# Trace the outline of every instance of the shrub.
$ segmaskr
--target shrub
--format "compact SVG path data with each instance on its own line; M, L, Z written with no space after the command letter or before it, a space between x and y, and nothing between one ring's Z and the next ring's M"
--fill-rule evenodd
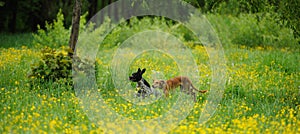
M46 21L46 29L41 29L38 24L38 32L35 34L33 34L34 39L33 42L38 47L47 46L41 50L41 57L40 61L32 65L31 66L31 72L29 73L29 77L31 84L36 83L38 84L48 82L54 82L60 84L65 84L72 85L72 73L71 75L72 67L72 58L68 55L72 55L72 51L68 48L67 49L68 42L70 35L71 28L67 29L64 26L64 17L61 10L57 13L57 18L50 24ZM86 22L85 18L87 14L82 15L80 19L80 31L82 31Z
M94 75L95 71L94 66L95 64L88 59L81 59L75 55L74 54L72 59L69 55L73 54L70 48L61 47L60 49L56 49L48 47L45 47L41 52L41 59L36 63L31 65L31 70L28 76L31 85L36 84L44 84L54 83L54 84L71 86L73 85L73 81L72 79L73 75L82 75L89 76ZM74 71L72 76L72 66Z
M175 36L182 41L189 41L196 40L196 38L192 32L190 30L180 23L175 22L166 18L160 17L146 17L148 16L141 18L133 17L128 21L124 21L121 23L111 31L112 32L106 36L102 44L106 47L110 47L115 46L123 42L130 37L137 33L145 31L150 30L165 32L169 33Z
M217 15L209 14L207 16L213 26L215 27L219 37L223 45L244 45L250 47L254 47L258 46L267 47L281 48L285 47L294 48L298 47L297 44L297 39L294 38L292 30L287 28L283 27L277 23L275 19L274 14L241 14L237 17L225 15Z
M67 30L64 26L64 15L63 15L61 10L59 10L56 20L54 20L52 21L54 22L49 24L46 20L45 30L43 29L38 25L38 30L36 34L33 34L34 39L33 40L33 44L36 45L38 46L36 47L47 46L53 48L58 48L62 46L67 46L70 37L71 27L68 29ZM86 12L85 14L81 16L80 21L80 31L82 31L86 22L85 16L86 18L87 14Z
M60 50L53 49L49 47L46 47L42 50L41 55L41 60L35 64L34 63L31 67L31 71L29 75L31 82L50 82L48 81L57 82L62 82L70 85L72 76L71 77L72 64L72 60L70 56L68 55L73 52L69 49L62 47L62 49Z
M256 46L268 47L267 46L282 48L283 47L295 47L297 44L297 42L293 35L293 31L290 29L282 27L277 23L271 15L272 14L257 14L257 16L261 18L259 22L255 17L255 15L242 15L237 19L241 19L239 20L234 21L239 29L240 33L236 35L232 42L235 44L241 44L246 45L251 47Z

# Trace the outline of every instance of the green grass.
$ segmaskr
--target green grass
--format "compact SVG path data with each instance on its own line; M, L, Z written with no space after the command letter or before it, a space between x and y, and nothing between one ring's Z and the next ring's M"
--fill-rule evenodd
M33 37L32 33L22 33L14 34L0 33L0 39L1 41L0 48L21 48L21 46L23 46L32 47L33 45L32 46Z
M86 94L77 94L68 86L52 82L31 84L27 76L30 69L30 65L38 60L40 55L40 50L32 45L32 34L27 33L18 35L1 34L0 63L0 133L74 133L78 132L83 133L103 132L106 128L100 127L104 123L100 121L94 122L92 117L105 116L104 121L114 120L110 112L104 111L109 109L130 120L147 120L161 117L177 104L176 100L180 94L178 89L168 98L138 100L132 97L135 91L135 84L125 80L121 81L124 86L118 87L114 86L113 75L122 76L127 77L139 67L148 69L143 77L152 83L152 78L162 78L167 79L179 75L179 69L178 64L171 56L161 52L149 51L135 57L129 64L128 68L119 62L115 65L125 69L120 72L113 74L111 66L116 51L115 47L111 47L100 49L97 56L97 81L98 89L92 90ZM299 47L290 45L283 47L280 43L273 46L262 40L258 41L263 45L233 44L242 41L253 34L239 35L229 31L226 26L242 25L238 30L244 30L250 27L231 21L237 19L229 17L223 21L220 16L209 16L214 26L219 27L224 26L224 31L219 31L220 37L225 44L224 50L226 59L227 75L226 85L223 97L214 114L205 124L199 124L198 120L210 93L197 95L197 101L186 118L170 132L175 133L190 133L194 132L203 133L299 133L300 115L300 92ZM209 90L211 82L211 67L209 63L209 58L204 47L191 43L183 42L188 46L192 46L191 51L194 60L197 64L197 78L192 80L196 87ZM120 122L106 124L106 127L113 127L115 131L122 132L124 124ZM88 96L89 105L82 105L82 98L77 97L81 95ZM100 94L108 106L100 105L99 99ZM137 125L129 130L139 130L143 127L154 127ZM272 33L263 30L259 35L268 35ZM281 40L289 40L288 36L280 35ZM112 36L105 41L109 47L111 40ZM179 113L190 109L181 109L175 112ZM160 124L157 128L164 128L166 124ZM182 60L187 60L185 56L181 56ZM116 31L111 33L118 35ZM128 60L125 56L122 60ZM127 57L133 56L128 53ZM258 27L265 24L260 23ZM172 117L178 120L179 117Z
M299 110L299 61L299 54L292 52L279 49L267 50L261 50L258 48L233 48L224 50L227 58L228 75L230 80L227 83L224 96L215 114L204 126L195 124L197 122L207 95L202 95L198 96L198 102L189 115L173 132L191 132L185 129L185 126L192 130L197 131L204 130L207 132L217 129L224 131L233 132L247 131L252 132L266 132L265 128L269 129L273 132L283 122L285 122L285 126L289 124L295 127L290 129L284 128L279 128L278 132L284 132L288 131L297 132L296 124L299 123L299 115L297 109ZM32 87L28 84L26 74L29 71L30 59L33 58L28 56L33 50L26 48L21 49L1 49L1 58L9 55L15 62L7 62L3 59L1 60L7 64L1 64L1 112L0 116L1 122L0 132L72 132L77 131L86 133L93 130L97 131L97 123L91 121L82 108L73 91L62 85L54 85L51 83L33 85ZM174 103L178 94L173 92L172 98L163 98L149 105L140 106L127 101L117 94L119 89L115 89L111 80L111 76L109 66L112 50L107 50L99 56L100 63L99 66L100 71L98 80L99 91L104 97L109 106L123 116L132 119L150 119L159 116L168 111ZM123 72L129 74L135 70L137 66L143 66L145 62L152 63L145 66L149 70L159 68L161 72L169 67L162 63L165 59L171 66L172 60L168 61L168 57L158 60L156 56L163 57L160 53L147 53L137 58L132 64L129 72ZM201 80L195 82L198 87L209 88L208 82L210 75L210 69L200 71ZM201 55L202 48L196 48L192 51L195 57L203 57L195 61L201 67L205 66L209 67L208 62L202 61L207 55ZM239 128L246 124L242 122L256 123L256 125L243 128ZM166 77L172 77L177 69L173 68ZM145 78L151 78L151 71L146 71ZM135 84L131 85L133 92ZM289 112L293 112L291 116Z

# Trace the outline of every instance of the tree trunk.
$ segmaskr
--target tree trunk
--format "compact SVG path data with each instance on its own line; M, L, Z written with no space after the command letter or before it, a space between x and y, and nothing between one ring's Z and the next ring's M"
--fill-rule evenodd
M13 0L11 5L10 5L12 8L12 14L11 23L9 23L10 32L15 33L16 31L17 19L18 5L18 0Z
M71 54L70 52L70 56L74 56L73 55L75 51L75 47L78 39L79 29L80 20L81 8L81 1L79 0L75 0L74 8L73 9L72 24L72 28L69 42L69 46L72 52Z

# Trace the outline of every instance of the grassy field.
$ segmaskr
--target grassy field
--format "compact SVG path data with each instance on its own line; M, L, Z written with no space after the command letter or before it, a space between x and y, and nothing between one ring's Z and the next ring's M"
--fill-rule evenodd
M116 53L116 48L99 50L96 61L97 65L97 82L98 88L93 93L99 95L94 98L89 98L89 105L84 105L82 99L68 86L51 82L31 85L28 76L31 64L38 62L41 55L40 47L34 47L31 34L22 34L14 35L0 34L1 41L0 48L0 121L0 133L98 133L107 132L106 128L111 128L118 132L124 132L122 121L104 124L114 118L109 116L114 112L106 112L107 108L130 120L148 120L161 117L177 104L176 100L181 96L187 97L188 101L190 97L174 91L169 98L160 98L156 100L149 98L142 100L135 100L132 96L135 91L135 84L125 80L126 85L120 88L114 85L113 76L117 74L111 71L112 61ZM196 103L189 109L178 109L174 114L189 110L189 114L175 126L169 126L165 124L156 124L159 129L171 129L170 133L300 133L300 58L298 46L290 47L282 47L269 45L261 46L225 45L224 49L226 61L227 78L223 97L212 117L204 124L199 124L199 118L210 94L211 78L212 74L208 56L205 47L188 42L183 43L190 47L191 54L198 71L193 80L195 86L201 89L210 90L205 94L198 94ZM180 74L178 62L170 55L155 51L147 51L137 56L129 63L129 67L122 71L118 75L127 77L139 67L148 69L143 76L151 83L153 78L170 78ZM220 36L225 43L235 42L224 38L234 35L239 39L243 40L241 35L234 34L226 35L226 28ZM125 129L138 133L137 131L147 127L152 128L154 124L146 124L150 126L137 126ZM93 102L101 94L106 107L97 102ZM96 114L94 117L102 116L102 121L95 121L91 113ZM180 120L179 117L173 117L174 120ZM185 56L178 57L185 61ZM268 43L263 40L257 43ZM225 22L220 21L219 26ZM282 34L283 38L289 38ZM124 58L118 60L128 60ZM217 27L216 23L212 23Z
M268 48L266 49L260 47L252 48L238 48L233 47L224 49L227 59L228 79L224 96L213 117L205 124L200 125L197 122L205 101L206 95L198 95L198 102L194 105L193 109L186 119L181 122L181 124L170 132L189 133L193 132L220 133L300 133L300 116L299 112L300 108L299 69L299 53L283 49ZM0 116L1 122L0 133L55 132L69 133L80 132L86 133L93 132L102 132L102 129L97 127L97 123L91 122L81 107L73 91L69 91L63 86L58 86L49 85L30 87L27 81L27 74L29 71L31 63L38 58L39 54L37 50L26 47L13 47L9 48L1 48L0 52L1 84L1 112ZM145 107L133 106L129 103L123 102L116 97L116 92L112 91L107 91L107 102L116 110L133 119L145 119L157 117L168 109L170 105L165 104L170 98L162 99L145 111ZM200 78L196 85L204 89L208 89L209 85L210 67L203 60L207 60L207 56L203 47L199 46L191 50L194 56L198 65ZM176 70L171 63L164 66L159 64L161 61L156 64L147 64L146 68L150 70L158 68L161 70L168 70L169 77L176 75ZM102 71L99 76L111 75L106 73L109 63L104 60L110 58L109 50L106 51L107 58L104 54L97 60ZM154 62L149 59L149 55L145 54L135 60L131 70L135 70L136 66L145 65L144 62ZM107 86L108 89L98 88L101 90L113 89L107 79L104 79L108 77L100 77L99 83L101 88ZM151 72L145 74L145 79L150 79ZM175 94L172 98L176 98L176 92Z

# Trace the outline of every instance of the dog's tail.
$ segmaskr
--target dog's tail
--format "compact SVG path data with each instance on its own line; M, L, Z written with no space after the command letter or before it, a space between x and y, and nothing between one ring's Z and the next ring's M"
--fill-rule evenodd
M195 87L194 86L193 84L191 85L193 89L201 93L206 93L208 91L206 90L199 90Z

